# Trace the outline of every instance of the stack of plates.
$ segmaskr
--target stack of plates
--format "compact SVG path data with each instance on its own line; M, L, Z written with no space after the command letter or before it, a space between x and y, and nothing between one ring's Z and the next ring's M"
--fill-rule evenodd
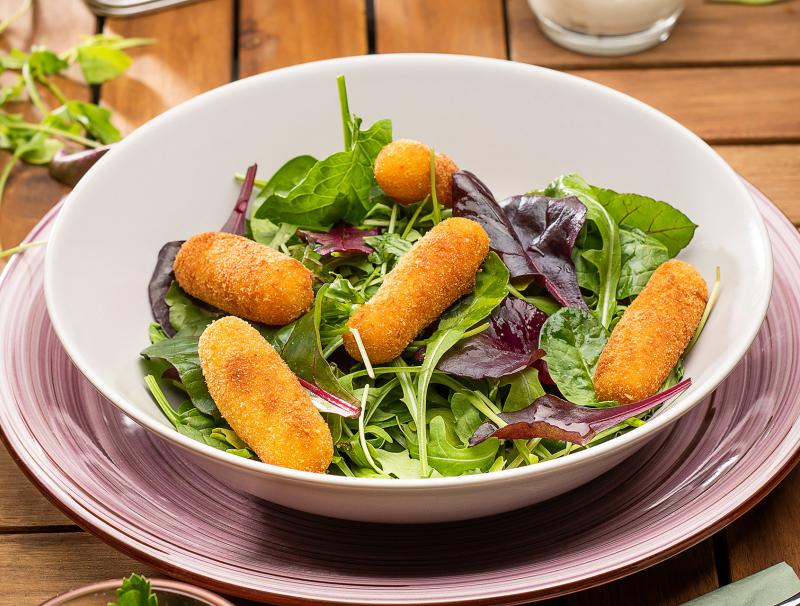
M0 426L5 444L32 481L73 520L120 550L168 573L223 592L273 603L368 604L517 603L579 590L635 572L696 544L752 507L787 474L797 460L800 436L800 235L773 204L751 188L769 230L775 261L774 295L764 324L752 347L728 379L709 397L638 454L595 481L557 498L517 512L458 523L410 526L366 524L318 517L282 508L228 488L203 472L179 449L138 426L99 394L72 364L52 330L42 291L44 251L36 247L13 259L0 280ZM29 239L46 239L57 208L32 233Z

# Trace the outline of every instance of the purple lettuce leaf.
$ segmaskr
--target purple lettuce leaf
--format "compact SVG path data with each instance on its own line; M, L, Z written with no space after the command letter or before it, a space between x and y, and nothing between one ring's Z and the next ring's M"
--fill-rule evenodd
M554 199L538 196L516 196L498 204L488 188L473 174L467 171L458 171L453 178L453 215L468 218L480 223L490 237L490 246L502 259L508 268L511 278L534 278L562 305L587 309L579 288L571 255L575 241L585 220L586 208L577 198Z
M489 320L489 327L482 332L460 342L444 355L436 368L457 376L478 379L503 377L528 368L533 362L544 356L544 352L538 348L540 330L548 316L526 301L508 296L493 312Z
M671 388L641 401L619 406L603 408L594 408L579 406L552 395L546 395L536 399L530 406L515 412L503 413L498 415L508 424L501 428L488 421L479 426L470 439L469 445L474 446L492 437L504 439L519 439L542 438L560 440L584 446L598 433L634 416L644 413L687 389L691 384L691 379L685 379Z
M49 175L54 179L73 188L78 182L88 171L114 144L96 148L83 150L72 153L66 153L62 150L59 150L52 159L48 167Z
M453 174L453 215L474 220L480 224L490 237L490 246L501 258L509 270L511 279L534 274L531 264L506 215L486 185L471 172L462 170Z
M245 231L245 221L247 209L252 192L257 170L257 164L253 164L248 168L238 196L237 201L231 214L226 222L223 226L220 231L240 235L244 235Z
M313 245L314 251L321 255L326 255L333 252L354 253L362 253L369 254L373 252L373 248L366 244L364 237L377 235L380 231L376 228L362 230L339 222L328 233L303 230L298 230L297 234Z
M584 223L587 212L586 206L575 197L555 199L541 196L520 195L505 199L499 203L505 214L534 269L534 277L562 305L569 307L587 308L580 291L572 257L572 250Z
M165 297L174 279L173 265L177 254L184 241L171 241L162 246L158 254L157 262L149 283L148 292L153 317L168 337L172 337L176 334L169 320L169 307L165 301Z

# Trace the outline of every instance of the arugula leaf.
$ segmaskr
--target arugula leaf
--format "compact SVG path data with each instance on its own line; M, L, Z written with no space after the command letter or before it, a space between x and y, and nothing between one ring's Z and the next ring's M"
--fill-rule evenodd
M90 84L99 84L115 78L123 74L132 65L132 59L123 49L152 44L156 41L148 38L125 38L116 35L100 34L85 37L82 43L62 55L65 60L71 63L77 61L86 82Z
M412 246L412 242L395 233L384 233L384 234L369 236L363 239L374 251L369 256L369 261L377 265L384 263L392 264L407 253L408 253Z
M296 226L286 223L281 223L277 225L268 219L252 218L249 223L252 239L260 243L275 249L279 250L296 234Z
M77 122L90 134L103 144L109 144L119 141L121 137L119 130L110 122L111 111L95 104L76 100L73 101L68 101L65 105L70 116L73 120Z
M593 314L573 308L563 308L548 318L542 328L539 346L547 352L545 359L549 373L561 392L567 400L575 404L586 406L608 405L597 401L593 381L594 370L600 355L607 341L607 334L605 329Z
M68 67L68 63L51 51L43 47L37 47L35 46L24 62L29 65L33 75L38 78L56 74L62 71Z
M621 249L618 225L606 209L597 199L595 189L589 185L579 175L563 175L545 188L545 194L549 196L563 197L576 196L587 208L587 219L595 224L603 241L603 248L583 251L583 257L597 268L599 276L597 312L602 325L607 328L610 324L616 309L616 296L621 264Z
M198 348L199 337L177 337L157 342L144 349L140 355L146 359L160 359L169 363L177 370L181 381L194 406L201 412L217 419L221 416L213 400L210 395L201 369Z
M409 451L404 449L396 452L383 449L373 449L371 453L376 462L379 464L384 473L389 474L399 479L416 479L420 477L420 464L419 460L411 458Z
M152 591L150 582L143 576L136 574L123 579L121 585L116 591L116 602L110 603L107 606L158 606L158 601L156 596Z
M428 436L427 450L430 466L444 476L456 476L477 470L485 471L493 464L500 443L495 440L488 440L477 446L473 447L463 445L459 436L456 431L453 416L449 411L442 411L436 410L429 422L430 428ZM409 445L411 451L418 450L419 445L410 440Z
M470 401L469 397L465 394L460 392L455 392L451 399L451 408L455 421L455 432L461 440L464 445L468 444L470 438L481 424L481 417L477 410Z

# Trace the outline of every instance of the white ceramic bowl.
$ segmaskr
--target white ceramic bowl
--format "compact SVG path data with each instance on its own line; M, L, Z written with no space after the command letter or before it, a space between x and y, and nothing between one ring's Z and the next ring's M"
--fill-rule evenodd
M53 325L74 363L101 392L138 423L187 451L207 472L232 485L279 504L322 515L377 522L428 522L463 519L508 511L564 493L615 466L660 433L718 385L746 351L761 324L771 293L772 263L768 235L755 206L734 172L701 140L668 117L627 96L588 81L538 67L481 58L429 55L384 55L324 61L275 71L218 88L172 109L136 131L97 164L73 191L57 220L46 254L46 298ZM684 211L700 226L691 245L681 254L711 282L715 265L722 266L723 294L685 369L694 386L648 424L610 442L554 461L498 473L428 480L384 480L330 476L294 471L236 457L183 437L172 428L146 392L137 355L148 343L147 326L151 319L146 287L162 243L220 228L239 191L231 176L257 161L260 176L268 176L289 158L307 152L321 157L341 148L341 130L335 76L347 75L351 108L369 123L384 116L393 119L395 136L420 139L446 152L462 167L477 173L499 198L538 187L564 172L577 172L593 183L663 198Z

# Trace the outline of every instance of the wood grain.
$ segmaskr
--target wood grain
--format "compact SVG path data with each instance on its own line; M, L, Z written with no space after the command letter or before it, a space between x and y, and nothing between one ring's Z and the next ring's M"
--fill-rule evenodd
M800 571L800 509L796 506L800 499L800 467L798 467L769 495L758 505L724 531L727 540L732 580L741 579L774 564L785 561L797 571Z
M364 0L329 0L325 2L313 0L242 0L240 11L239 70L242 77L289 65L336 57L363 54L367 52L367 26Z
M375 0L376 49L380 53L403 52L426 52L457 53L502 58L507 58L502 0Z
M800 137L800 66L777 66L773 67L738 67L734 68L595 70L573 71L574 74L606 85L631 95L663 111L705 139L715 143L764 142L797 142Z
M759 189L783 211L794 224L800 226L800 145L755 145L753 146L715 146L716 151L739 173Z
M65 50L79 42L82 36L95 33L96 20L81 0L60 0L59 11L47 10L45 0L36 0L32 9L18 20L5 32L0 40L0 49L6 51L12 48L28 49L34 44L42 44L57 52ZM46 168L27 165L19 162L13 170L7 183L0 211L0 242L4 248L16 245L45 213L69 190L48 178ZM81 81L79 71L74 66L68 73L70 77L57 77L56 82L68 97L89 100L91 91ZM28 119L37 121L41 118L29 103L14 103L6 107L7 111L23 113ZM4 17L16 11L20 5L20 0L0 0L0 16ZM57 104L47 91L39 89L47 105L54 108ZM16 80L16 76L7 72L2 78L3 85ZM0 165L4 165L10 156L4 151L0 156ZM6 263L0 259L0 267Z
M103 86L101 94L102 102L116 112L119 128L126 133L178 103L229 81L232 73L233 0L208 0L137 17L124 19L106 19L105 31L129 37L151 37L158 40L154 46L137 49L134 64L127 74Z
M651 606L675 606L713 590L718 586L711 539L706 541L654 567L640 572L613 583L566 597L565 606L589 606L627 604L639 604Z
M555 45L542 34L526 0L507 0L510 53L513 60L560 68L645 66L780 63L800 61L800 1L796 0L759 7L712 3L701 0L688 0L686 8L668 42L642 53L621 57L593 57L572 52Z
M18 468L4 447L0 444L0 533L9 529L20 529L59 525L72 525L71 521L65 516L40 493Z
M48 598L73 588L97 581L122 577L137 572L151 576L157 572L153 569L127 557L85 532L22 535L7 535L0 537L0 576L3 580L4 588L0 595L0 606L14 606L38 604Z

